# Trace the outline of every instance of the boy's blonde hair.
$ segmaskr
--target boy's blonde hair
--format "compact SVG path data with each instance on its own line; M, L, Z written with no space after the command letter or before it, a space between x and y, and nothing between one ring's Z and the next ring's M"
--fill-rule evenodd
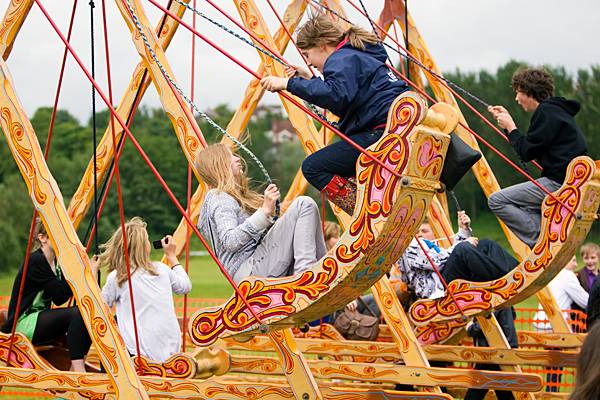
M299 29L296 42L300 49L305 50L323 45L337 46L346 38L351 45L356 48L364 51L367 44L376 44L379 40L375 35L362 28L356 26L352 26L345 31L341 26L326 15L322 13L318 13L310 17Z
M595 243L589 242L581 246L580 250L580 254L582 258L586 255L595 254L599 256L600 258L600 246Z
M147 224L139 217L135 217L125 223L125 228L129 260L132 275L137 268L142 268L153 275L157 275L155 268L151 262L150 257L150 244L146 228ZM117 270L117 282L120 287L128 279L127 266L125 260L122 229L119 227L105 244L101 245L102 252L99 256L101 266L107 265L109 271Z
M263 202L263 196L249 188L249 180L242 171L237 177L233 173L231 166L231 161L232 151L224 144L212 144L201 150L198 154L195 164L198 172L203 181L211 187L226 193L235 198L243 209L249 212L253 212L260 208Z
M341 235L341 228L337 223L330 221L325 221L324 226L324 238L325 242L329 241L332 238L339 238Z

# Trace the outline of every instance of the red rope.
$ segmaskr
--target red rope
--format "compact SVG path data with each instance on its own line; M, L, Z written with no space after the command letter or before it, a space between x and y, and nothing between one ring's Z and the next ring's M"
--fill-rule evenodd
M6 360L7 365L10 365L10 358L12 351L15 332L20 310L25 279L27 275L28 266L30 255L37 216L37 210L34 206L28 241L19 290L13 323L11 329L10 342ZM65 46L55 98L44 153L44 160L48 159L54 129L58 103L60 96L66 63L67 51L67 47ZM70 41L72 33L74 19L77 6L77 0L74 0L66 41Z
M271 0L267 0L267 2L273 12L280 23L285 32L292 43L309 69L314 78L315 72L302 51L298 46L296 42L293 38L291 34L285 25L284 21L282 19L271 2Z
M135 101L130 111L127 121L127 127L130 127L141 101L141 96L139 96L142 87L147 78L148 70L145 69L136 94ZM111 186L114 175L114 169L112 169L108 179L107 185L98 209L98 214L96 220L99 220ZM96 224L93 224L90 233L90 237L86 246L87 252L89 253L94 235L96 231ZM119 145L118 153L113 156L118 160L119 160L125 142L128 136L123 135ZM168 17L167 15L163 15L159 30L160 33ZM172 0L168 0L170 5Z
M259 323L263 323L261 319L250 305L235 283L227 272L195 225L179 202L147 155L144 151L122 119L117 113L97 83L91 76L89 72L70 44L66 40L64 36L39 0L34 0L52 27L60 38L67 46L71 54L87 78L94 86L102 99L107 106L109 111L124 129L125 132L141 156L178 210L190 226L206 248L208 252L213 259L236 293L245 304L250 312Z
M435 272L439 278L445 289L446 293L450 295L453 301L457 307L463 318L467 318L466 317L461 307L454 296L454 295L448 288L448 286L445 280L442 276L439 270L425 249L421 242L420 238L416 238L416 240L429 262Z
M311 111L302 104L298 102L295 98L284 91L279 91L280 95L302 110L314 119L327 126L337 135L361 153L387 171L398 178L402 178L400 174L392 169L370 153L368 152L347 136L331 125L326 121ZM172 13L159 4L154 0L147 0L166 13L180 24L211 46L224 55L236 64L252 75L257 79L263 78L225 50L209 39L191 27L176 15Z
M124 255L125 262L127 270L129 294L131 303L132 318L133 324L137 355L141 358L138 329L133 290L131 279L131 266L128 245L128 241L125 224L124 208L123 204L118 160L115 157L114 169L117 187L117 193L120 221L122 232ZM110 105L114 104L112 92L112 82L110 64L110 56L108 42L108 35L106 19L105 2L106 1L102 0L102 8L104 35L105 53L106 58L107 76L109 99ZM116 137L113 116L111 112L111 130L113 149L115 155L117 151Z

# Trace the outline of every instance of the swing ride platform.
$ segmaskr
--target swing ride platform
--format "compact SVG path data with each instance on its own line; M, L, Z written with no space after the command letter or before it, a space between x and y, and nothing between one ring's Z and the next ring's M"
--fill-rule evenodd
M441 175L451 135L456 135L478 152L482 143L529 179L528 175L468 126L458 104L477 112L464 98L484 102L443 78L402 0L383 0L377 23L352 0L290 0L282 14L267 0L280 25L273 35L254 0L232 0L240 16L230 16L213 0L205 1L236 27L229 28L200 12L190 0L171 0L166 7L154 0L115 0L140 60L120 101L97 83L69 42L70 35L59 30L41 0L9 0L0 29L0 125L37 213L42 219L93 342L87 373L66 371L63 358L51 356L65 350L59 346L34 346L22 333L0 334L0 381L2 386L34 389L53 396L74 399L292 399L451 399L463 395L466 388L512 391L517 399L567 399L564 393L543 393L545 377L523 370L522 365L539 365L550 368L573 368L584 334L574 333L545 285L557 274L587 236L600 205L600 164L586 156L572 160L562 187L545 198L542 208L542 234L530 251L500 222L510 244L521 262L511 273L491 282L448 281L446 295L438 300L416 300L406 312L386 274L412 239L425 216L443 245L448 245L451 229ZM197 309L184 327L189 349L161 363L141 357L130 357L110 311L104 304L85 249L76 232L95 196L94 181L112 180L125 139L132 143L183 216L173 235L181 253L192 235L198 236L210 254L214 255L195 225L206 189L194 165L199 151L207 145L193 112L207 119L213 128L223 134L223 143L240 147L239 140L265 91L257 82L264 75L285 76L285 51L306 12L323 12L347 27L350 22L342 6L343 2L366 17L381 39L389 38L408 61L410 76L389 65L390 70L412 87L393 102L382 138L361 152L357 164L357 202L352 216L331 205L344 231L337 245L306 272L281 279L250 277L232 285L235 293L221 304ZM9 70L9 58L19 32L33 6L44 15L66 51L90 81L112 117L67 208L36 135L17 95ZM177 31L185 28L248 73L251 78L241 103L225 130L211 121L181 89L165 52ZM131 118L149 86L154 85L186 158L199 182L188 207L181 206L129 128ZM386 321L376 342L346 340L332 327L325 324L302 333L296 328L343 307L370 288ZM335 117L312 110L299 99L282 90L278 95L307 155L327 145L335 135L349 141L334 125ZM492 311L515 304L535 294L549 317L552 333L521 331L518 338L523 349L511 349ZM189 12L223 28L256 49L262 64L254 70L182 19ZM484 156L471 169L486 196L501 189ZM491 347L477 348L464 344L465 326L473 319L477 321ZM299 172L282 202L283 206L306 191L308 185ZM163 16L153 29L144 10L155 6ZM387 33L397 24L403 29L408 49ZM464 362L479 364L483 369L466 368ZM425 76L433 96L423 89ZM490 128L502 135L488 120ZM216 265L226 274L215 256Z

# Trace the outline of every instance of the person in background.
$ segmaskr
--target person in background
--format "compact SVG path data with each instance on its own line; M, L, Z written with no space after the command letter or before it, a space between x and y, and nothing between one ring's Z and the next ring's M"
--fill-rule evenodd
M586 310L587 314L587 327L588 333L591 328L600 318L600 278L596 278L592 287L590 291L589 296L588 302Z
M580 253L582 259L584 263L584 267L577 274L580 283L584 290L589 293L596 277L598 277L600 256L600 246L594 243L588 242L581 246Z

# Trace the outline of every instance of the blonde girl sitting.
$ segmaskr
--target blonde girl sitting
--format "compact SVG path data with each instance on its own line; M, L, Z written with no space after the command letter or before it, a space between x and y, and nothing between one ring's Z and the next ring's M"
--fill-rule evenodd
M150 261L151 244L149 240L145 222L140 217L134 217L125 224L126 237L131 271L131 284L133 292L140 352L143 356L160 363L181 350L181 333L174 306L172 293L185 294L191 290L192 284L187 274L177 259L175 242L171 236L165 236L161 241L166 259L171 267L159 262ZM103 300L111 307L116 304L116 316L119 329L130 354L137 354L129 286L127 268L124 257L123 236L121 228L115 231L110 240L101 246L103 251L99 257L98 264L108 266L109 273L102 291Z
M216 255L236 283L249 276L278 277L299 273L307 269L323 256L326 252L317 204L310 198L303 195L294 200L284 215L274 222L273 216L276 202L280 196L279 190L275 184L268 185L262 196L248 187L248 179L244 173L241 159L222 144L214 144L200 151L195 165L202 179L209 187L200 214L198 227L205 237L210 238Z

